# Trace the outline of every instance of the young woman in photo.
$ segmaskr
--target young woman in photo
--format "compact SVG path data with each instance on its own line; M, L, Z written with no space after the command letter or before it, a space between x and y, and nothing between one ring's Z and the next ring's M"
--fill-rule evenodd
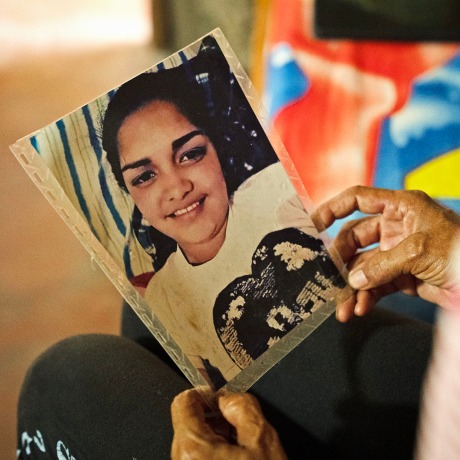
M155 273L147 285L144 296L156 315L194 365L218 387L230 379L309 315L311 309L326 299L341 282L337 271L270 144L219 50L204 44L199 54L180 67L143 74L122 85L111 100L104 119L103 146L119 185L129 194L148 229L140 239L148 235L153 242L151 249Z

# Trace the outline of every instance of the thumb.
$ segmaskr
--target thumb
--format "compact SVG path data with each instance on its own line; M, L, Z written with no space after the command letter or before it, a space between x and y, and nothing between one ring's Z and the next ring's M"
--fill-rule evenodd
M235 394L228 394L222 397L218 400L220 410L229 423L235 427L237 436L237 443L247 455L242 458L280 460L287 460L287 458L276 431L264 417L260 406L256 398L248 393L237 393Z
M406 238L393 248L385 251L377 251L352 270L350 271L348 279L350 286L355 290L369 289L381 286L391 282L403 275L412 274L416 276L421 273L420 266L425 261L427 261L427 255L425 250L424 237L422 234L413 234Z
M225 395L219 399L219 406L223 415L228 422L236 428L238 444L241 446L250 447L258 442L266 429L268 424L263 415L259 404L255 397L247 393L239 393Z

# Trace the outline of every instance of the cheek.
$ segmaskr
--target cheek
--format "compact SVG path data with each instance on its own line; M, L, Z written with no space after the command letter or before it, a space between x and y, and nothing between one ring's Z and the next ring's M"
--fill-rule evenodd
M214 165L213 174L209 175L209 171L208 176L210 179L210 185L215 192L219 197L224 197L227 201L227 188L225 179L219 163L216 158L217 164Z
M219 188L221 199L227 203L228 203L228 194L227 187L225 179L222 174L218 186Z
M227 188L225 179L219 170L219 174L217 174L212 177L212 181L210 180L209 184L209 188L212 192L220 205L225 205L225 208L228 204L228 199Z
M146 218L153 227L155 222L159 219L159 206L157 193L154 191L146 188L144 189L137 189L129 190L129 192L136 206L137 206L144 218Z

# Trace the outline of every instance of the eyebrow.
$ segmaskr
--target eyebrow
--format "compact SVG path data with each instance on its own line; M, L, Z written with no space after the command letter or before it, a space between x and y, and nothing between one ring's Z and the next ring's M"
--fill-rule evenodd
M136 169L140 167L147 166L145 165L151 164L151 160L147 158L142 158L144 159L141 159L132 163L129 163L122 167L121 170L122 173L129 169Z
M200 130L195 130L177 139L172 142L172 149L174 153L190 140L194 137L199 135L203 135L203 132Z
M177 139L172 142L172 147L173 153L177 152L181 147L194 137L199 135L203 135L203 132L200 130L194 130ZM143 158L141 159L127 164L120 169L122 173L130 169L135 169L151 164L151 160L148 158Z

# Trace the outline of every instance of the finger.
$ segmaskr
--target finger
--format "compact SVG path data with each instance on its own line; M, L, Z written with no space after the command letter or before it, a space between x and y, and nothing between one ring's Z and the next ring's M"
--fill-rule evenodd
M374 307L377 303L384 295L389 295L384 291L380 291L379 288L370 290L358 291L357 290L353 298L348 299L346 303L343 303L337 307L336 317L340 322L345 323L357 316L361 317L366 315L371 312ZM394 288L391 292L395 292Z
M354 255L347 263L347 267L350 272L362 267L365 263L377 253L381 251L379 247L374 248L363 251L361 251Z
M336 318L341 322L345 323L351 320L355 316L364 316L370 312L378 302L382 298L396 292L401 292L407 295L414 296L418 295L416 283L414 277L410 275L403 275L392 282L378 287L366 290L360 290L354 291L354 295L339 303L336 310Z
M353 313L357 316L361 317L366 315L372 310L376 303L379 298L374 290L367 291L358 291L356 295L356 304L354 308L354 312Z
M403 275L392 282L395 287L395 291L401 292L409 296L417 296L417 279L412 275Z
M355 289L369 289L390 283L404 275L415 273L416 275L418 262L425 257L424 250L423 237L419 234L412 234L392 249L385 251L375 251L371 256L367 256L367 260L362 260L360 264L350 271L348 279L350 286Z
M354 315L354 311L356 303L356 292L354 294L338 304L336 310L336 319L340 322L345 323L351 320Z
M171 406L171 411L173 427L176 434L180 436L184 434L191 433L195 436L210 440L217 440L223 439L215 433L213 431L206 421L205 416L205 410L207 407L201 395L195 390L188 390L175 397Z
M219 399L219 407L223 415L235 428L237 432L237 439L238 445L245 447L252 448L260 446L260 443L267 444L271 444L277 436L275 431L264 417L257 399L253 396L247 393L236 393L225 395Z
M361 317L366 315L371 312L374 307L382 297L386 296L399 290L392 282L388 284L373 289L358 291L356 295L357 299L354 311L354 315Z
M367 214L378 214L382 213L386 206L395 200L396 191L360 186L356 186L347 189L341 193L319 206L315 212L315 214L323 223L326 228L330 226L335 220L349 216L355 211L360 211Z
M337 298L336 319L340 322L345 323L353 319L355 315L362 316L372 309L374 302L371 305L372 296L367 301L367 297L360 295L359 300L358 297L359 292L349 287L346 295ZM347 268L351 271L354 269L358 269L363 266L365 262L379 250L378 247L370 250L361 252L353 256L347 263ZM358 304L361 305L356 309Z
M358 250L366 247L380 241L380 216L371 216L347 222L343 225L334 241L334 246L343 260L347 262L355 255Z
M339 321L344 323L350 321L355 316L364 316L369 313L381 298L398 290L390 284L373 289L356 291L353 297L351 297L337 306L336 317Z

